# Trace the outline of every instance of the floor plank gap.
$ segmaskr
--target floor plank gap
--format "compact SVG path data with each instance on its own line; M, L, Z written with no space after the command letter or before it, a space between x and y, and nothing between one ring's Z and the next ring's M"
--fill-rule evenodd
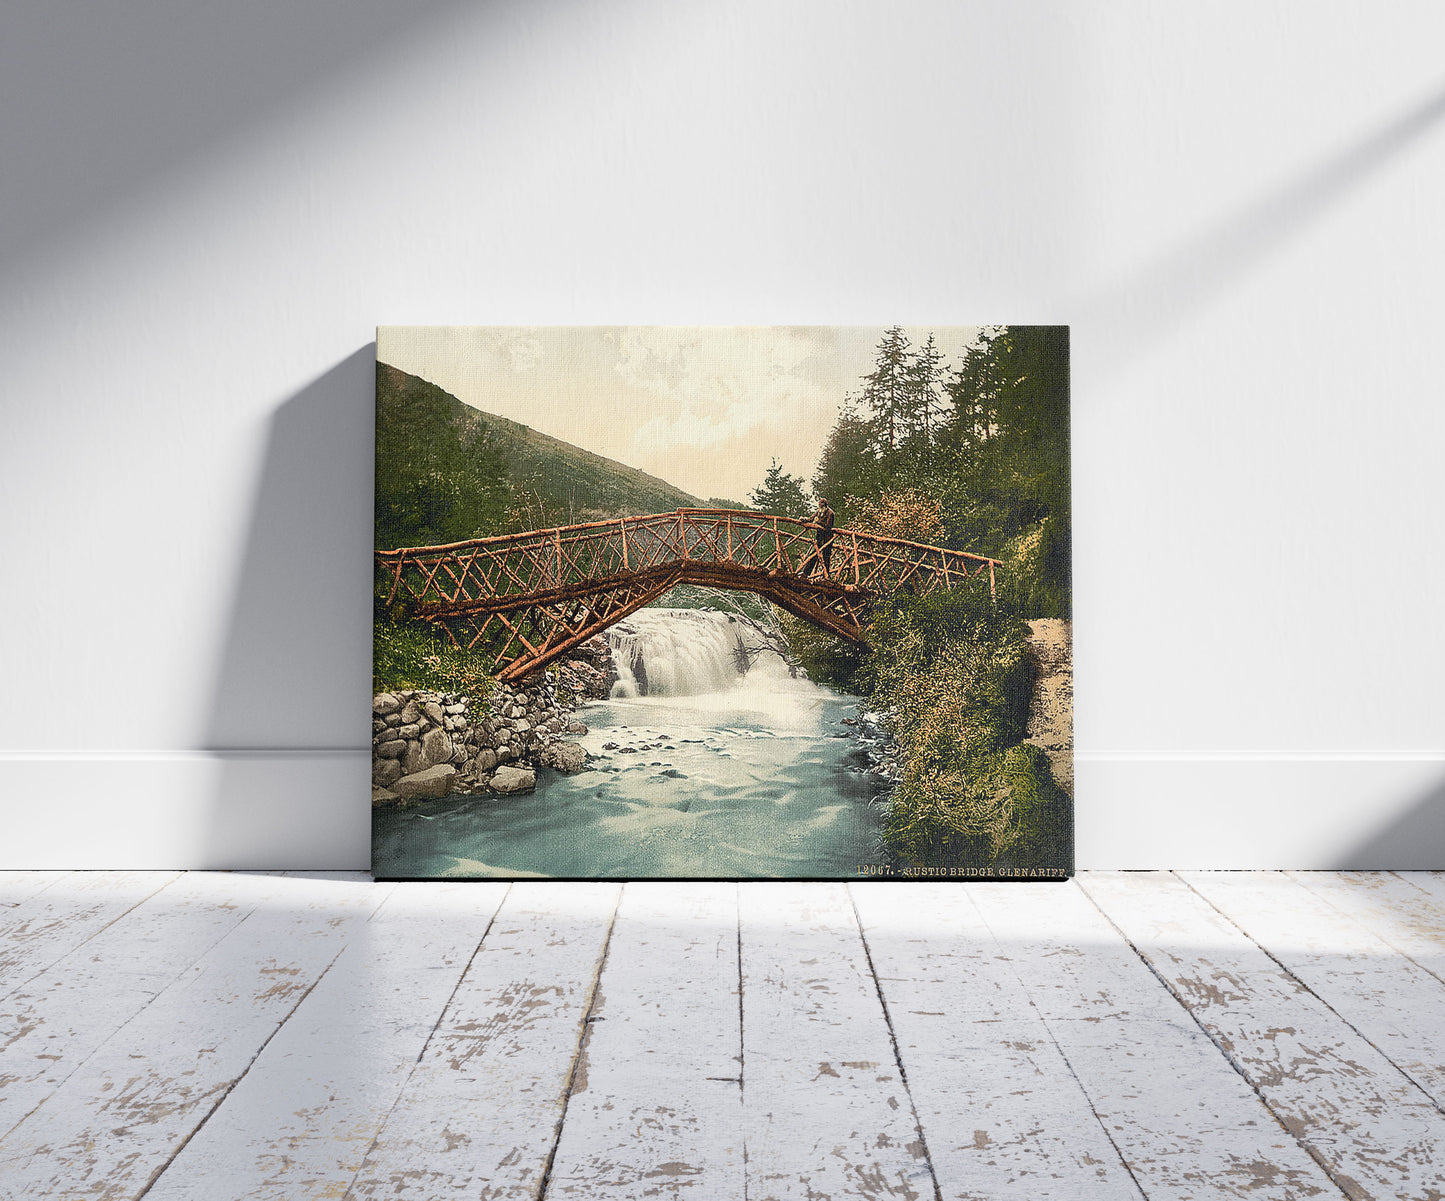
M907 1098L922 1154L922 1161L927 1167L930 1175L935 1201L944 1201L933 1165L926 1138L908 1080L907 1070L900 1052L898 1041L889 1007L880 982L862 919L858 909L856 897L850 884L847 889L868 970L883 1016L894 1060L904 1092Z
M1300 1149L1318 1165L1347 1201L1359 1201L1358 1194L1352 1192L1339 1178L1316 1148L1300 1138L1297 1131L1292 1129L1233 1053L1188 1004L1179 989L1159 971L1151 960L1087 889L1080 888L1084 893L1159 983L1162 989L1177 1001L1181 1009L1218 1051L1221 1056L1258 1099L1262 1108L1270 1115L1282 1133L1291 1138ZM1189 882L1180 880L1187 886Z
M1239 931L1240 935L1250 941L1278 970L1293 985L1316 1000L1320 1006L1332 1014L1363 1042L1389 1061L1415 1088L1428 1103L1445 1117L1445 1104L1420 1080L1415 1077L1407 1066L1399 1063L1361 1027L1355 1024L1344 1010L1331 1002L1324 992L1311 986L1308 980L1294 970L1263 941L1253 935L1244 923L1223 909L1194 885L1189 879L1173 873L1223 920Z
M166 1171L187 1148L246 1077L268 1047L282 1031L290 1019L321 983L344 951L344 945L309 986L301 994L296 1003L280 1020L242 1071L221 1090L215 1101L190 1131L185 1135L165 1162L157 1166L135 1196L136 1201L146 1197L158 1183Z
M618 912L628 886L624 885L619 892L610 916L601 954L594 972L571 1066L563 1093L560 1112L556 1121L554 1137L544 1165L540 1182L536 1194L538 1201L545 1201L573 1094L578 1082L579 1073L585 1063L599 996L599 987L607 962Z

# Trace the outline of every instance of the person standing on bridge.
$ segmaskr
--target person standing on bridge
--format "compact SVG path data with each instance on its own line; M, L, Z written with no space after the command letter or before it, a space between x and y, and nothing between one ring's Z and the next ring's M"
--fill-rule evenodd
M818 563L821 562L825 579L831 575L831 555L834 532L835 514L825 497L820 497L818 507L810 520L817 527L815 535L815 548L805 559L800 567L800 574L811 576Z

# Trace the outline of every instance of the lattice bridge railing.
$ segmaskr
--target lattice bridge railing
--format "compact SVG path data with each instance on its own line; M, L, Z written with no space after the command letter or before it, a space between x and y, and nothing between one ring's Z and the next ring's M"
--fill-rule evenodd
M854 642L866 641L866 607L876 596L904 588L922 594L986 577L992 595L1000 562L983 556L843 529L835 529L827 571L816 552L817 527L807 521L726 509L681 509L674 512L624 518L427 547L379 551L376 555L390 607L400 603L411 617L441 624L459 647L491 646L507 681L519 680L682 583L755 592L797 615Z

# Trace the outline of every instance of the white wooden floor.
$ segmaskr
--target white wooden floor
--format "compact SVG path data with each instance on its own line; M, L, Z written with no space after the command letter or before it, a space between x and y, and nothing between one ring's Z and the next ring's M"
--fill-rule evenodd
M361 876L143 873L7 873L0 877L0 1190L3 1198L646 1198L1150 1198L1445 1198L1445 876L1429 874L1210 873L1087 875L1070 884L376 884Z

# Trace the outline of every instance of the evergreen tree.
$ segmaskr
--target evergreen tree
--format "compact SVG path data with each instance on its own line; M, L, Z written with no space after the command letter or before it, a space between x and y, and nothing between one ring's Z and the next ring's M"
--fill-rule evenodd
M1070 540L1068 433L1068 329L1063 327L992 327L964 352L957 367L947 371L931 337L912 355L897 325L880 341L876 370L865 378L861 414L846 402L822 453L813 481L815 494L828 496L844 525L867 524L870 513L904 511L912 493L939 502L939 526L930 539L954 548L1006 559L1011 596L1004 600L1029 616L1067 616Z
M895 325L886 331L878 346L875 370L864 378L862 400L871 417L877 449L883 454L891 454L909 433L914 416L909 368L910 364L909 343L900 326Z
M943 414L945 406L941 392L942 362L943 357L936 344L934 335L930 332L926 341L913 355L906 369L908 390L909 424L915 434L921 432L923 444L931 447L935 425Z
M857 515L856 498L869 497L875 493L877 465L871 424L859 415L854 398L847 397L821 456L812 481L814 496L828 498L837 515L839 524L850 525Z
M995 404L1000 383L993 344L1007 333L1007 327L995 327L984 332L979 342L964 351L960 364L946 375L944 390L953 409L943 437L956 448L973 447L986 440L993 432Z
M806 518L812 509L805 490L805 481L800 477L791 475L784 471L777 460L773 459L761 486L750 494L750 504L759 512L794 518Z

